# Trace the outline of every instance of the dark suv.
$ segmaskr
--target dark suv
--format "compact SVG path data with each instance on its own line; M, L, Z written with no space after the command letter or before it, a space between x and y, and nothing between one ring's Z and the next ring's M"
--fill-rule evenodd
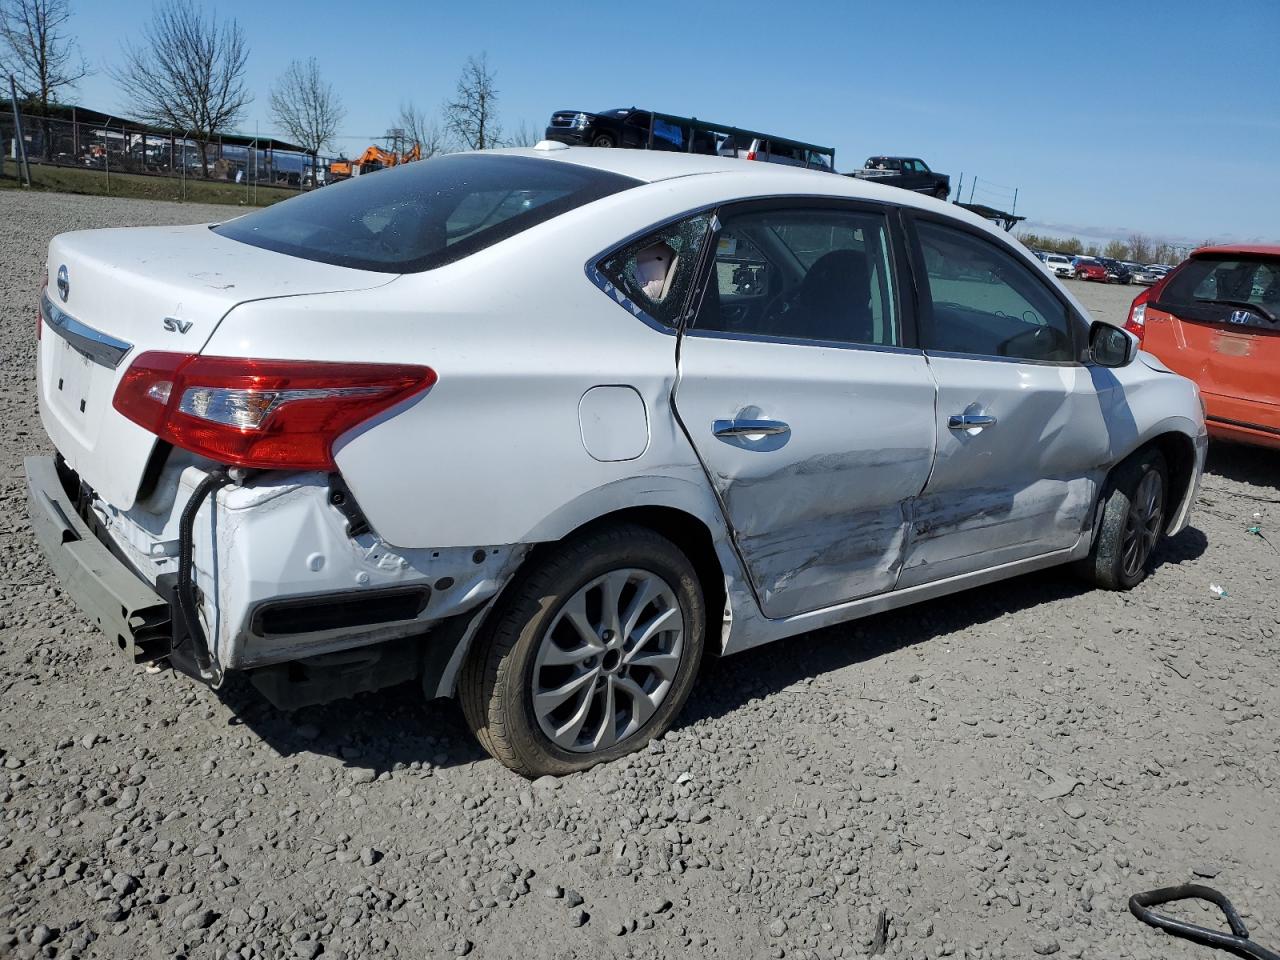
M1112 258L1100 257L1099 260L1106 270L1108 281L1127 285L1132 282L1132 272L1125 264Z
M596 113L567 110L554 112L544 134L546 139L576 145L640 148L711 154L716 152L714 138L694 131L690 126L654 116L653 112L632 107L607 110ZM688 150L692 138L693 150Z

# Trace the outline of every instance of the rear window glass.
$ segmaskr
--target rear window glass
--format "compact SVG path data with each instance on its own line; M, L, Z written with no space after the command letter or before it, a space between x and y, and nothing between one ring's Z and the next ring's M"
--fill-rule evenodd
M435 158L368 174L312 192L212 228L230 239L300 258L359 269L392 273L420 272L453 262L574 208L638 184L634 179L573 164L528 157L465 154Z
M1197 258L1186 264L1159 295L1160 306L1175 308L1188 318L1214 322L1252 323L1243 318L1231 316L1238 308L1252 306L1260 309L1264 316L1280 318L1280 260L1256 259L1217 259Z

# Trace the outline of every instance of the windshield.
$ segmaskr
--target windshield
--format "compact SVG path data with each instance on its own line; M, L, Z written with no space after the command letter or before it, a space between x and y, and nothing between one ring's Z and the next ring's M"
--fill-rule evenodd
M640 183L633 179L573 164L531 157L485 154L459 154L422 161L368 174L312 192L214 227L215 232L230 239L300 258L359 269L393 273L421 272L453 262L574 208Z

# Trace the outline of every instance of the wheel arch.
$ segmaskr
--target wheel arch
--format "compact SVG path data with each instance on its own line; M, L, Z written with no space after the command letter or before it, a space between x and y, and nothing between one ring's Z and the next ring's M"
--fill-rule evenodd
M701 515L700 501L685 498L697 485L671 484L664 497L651 488L649 501L618 506L617 495L623 491L611 490L605 500L589 499L596 510L584 510L579 503L573 511L574 521L567 521L562 511L540 524L528 541L530 547L493 597L482 606L438 627L441 649L434 669L423 670L424 691L428 698L454 696L458 675L475 637L512 583L554 545L610 525L631 524L646 527L672 541L689 559L695 569L703 595L706 614L707 653L721 653L729 634L728 592L731 580L742 577L718 508L707 517Z
M1145 438L1110 467L1099 490L1098 504L1100 508L1110 487L1112 476L1127 463L1150 449L1157 449L1162 453L1169 470L1170 503L1175 507L1166 511L1165 533L1174 532L1180 529L1188 514L1196 492L1200 456L1196 439L1185 431L1167 425L1162 429ZM1098 534L1095 521L1094 537ZM1097 516L1102 515L1099 508Z

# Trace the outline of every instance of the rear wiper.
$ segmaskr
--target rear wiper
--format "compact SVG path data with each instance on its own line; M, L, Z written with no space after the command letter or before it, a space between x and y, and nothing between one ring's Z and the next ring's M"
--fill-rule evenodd
M1258 304L1244 300L1209 298L1196 298L1198 303L1217 304L1242 308L1258 313L1272 323L1280 322L1280 317Z

